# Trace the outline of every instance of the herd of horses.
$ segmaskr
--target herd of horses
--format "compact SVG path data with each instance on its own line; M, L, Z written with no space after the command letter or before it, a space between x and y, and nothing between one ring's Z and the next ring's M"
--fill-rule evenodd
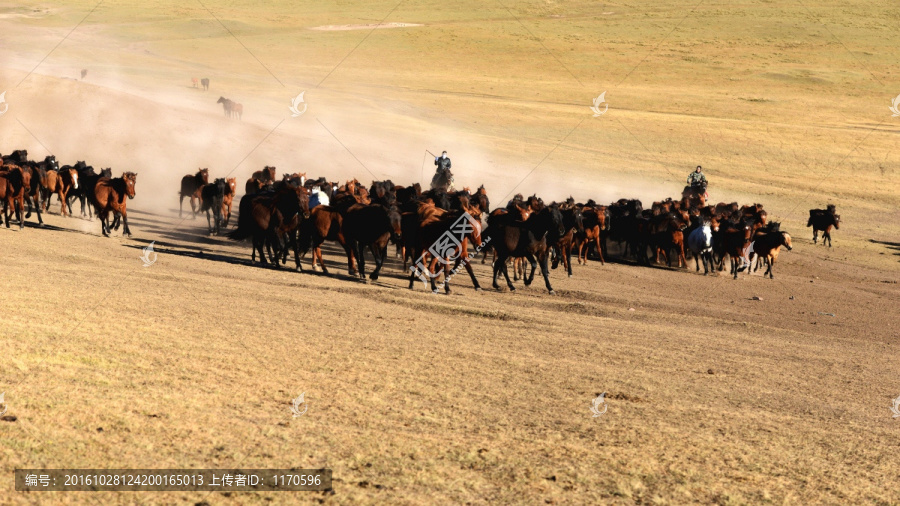
M136 173L126 171L121 177L113 178L111 168L102 169L99 174L82 160L71 166L67 165L60 167L54 155L47 156L43 161L28 160L27 150L17 150L8 155L3 155L0 170L0 199L3 203L5 224L9 229L11 213L14 213L20 229L24 227L25 219L31 218L32 212L36 213L39 225L43 225L42 211L48 211L52 195L57 195L61 206L60 214L65 217L73 213L72 202L77 199L80 203L81 215L91 217L95 214L100 218L102 235L108 237L111 230L118 230L121 224L125 235L131 235L127 218L127 200L135 197ZM26 202L29 209L25 213ZM108 220L113 215L113 222Z
M725 258L730 259L730 274L736 279L741 271L765 267L764 276L771 277L781 247L792 249L791 236L776 222L770 222L762 204L744 205L721 203L708 206L702 195L686 187L680 199L664 199L646 209L638 199L622 199L605 206L591 200L577 204L574 199L546 204L540 197L517 195L504 206L492 209L485 187L455 191L437 184L425 192L418 183L403 187L388 180L374 182L367 188L354 179L341 184L323 178L311 179L305 173L285 174L278 180L275 167L266 166L246 181L235 228L226 234L231 240L251 240L251 263L283 265L292 251L297 270L302 270L300 259L312 251L310 268L328 273L320 248L328 240L341 245L346 256L348 272L366 282L366 249L376 265L367 279L377 280L387 257L388 244L394 243L412 289L417 279L430 280L431 291L438 291L437 279L448 294L453 273L464 266L476 290L481 287L469 261L480 252L483 264L493 254L493 287L499 289L498 277L502 274L511 292L520 276L526 286L532 283L539 266L548 291L554 293L548 273L561 265L570 277L573 273L572 253L581 265L593 257L605 264L608 242L618 243L622 258L641 265L662 264L686 267L688 255L694 257L696 272L703 264L704 274L724 270ZM96 170L82 161L61 167L52 154L41 161L29 160L25 149L3 156L0 168L0 200L7 229L14 214L20 229L33 212L42 226L42 212L48 212L53 194L59 198L61 216L74 215L72 203L80 201L82 217L99 216L104 237L123 226L123 234L131 236L127 216L127 201L135 196L136 173L129 172L113 179L111 169ZM218 235L229 226L237 184L236 178L219 178L209 182L209 169L202 169L181 178L179 217L186 197L190 202L192 216L206 212L209 233ZM840 227L840 217L832 204L823 209L810 210L807 226L813 228L814 243L822 231L824 244L831 246L831 231ZM445 240L452 228L467 220L470 224L437 254L434 245Z
M323 178L311 179L304 173L285 174L278 180L275 166L256 171L244 184L245 195L240 199L236 228L226 235L235 241L251 240L251 263L284 265L292 251L296 268L302 271L301 258L311 252L311 269L327 272L320 247L327 241L337 242L345 252L349 274L366 282L366 249L376 264L368 279L377 280L387 257L388 244L395 244L405 272L409 266L409 287L413 289L416 279L430 280L430 289L438 292L437 280L443 276L442 288L449 293L451 275L464 266L476 290L481 287L471 265L472 249L483 254L482 264L493 254L493 287L499 289L498 277L502 274L510 290L515 290L512 281L522 278L526 286L532 283L539 265L548 292L554 293L548 273L561 265L571 277L573 251L579 264L586 264L590 255L605 264L608 242L619 243L623 259L632 259L638 264L664 263L687 268L687 255L693 256L698 273L702 262L705 274L724 268L726 258L730 259L730 274L736 279L741 271L765 267L764 276L771 278L781 248L792 249L791 236L776 222L770 222L762 204L744 205L723 203L707 205L702 194L687 186L679 199L664 199L645 209L638 199L623 199L604 206L595 202L577 203L572 199L545 204L541 198L517 195L503 207L491 209L486 189L452 191L439 184L424 192L418 183L403 187L388 181L375 181L367 188L354 179L341 184ZM210 233L216 233L227 225L236 186L235 178L208 183L208 168L182 178L181 198L190 197L193 214L206 211ZM814 229L814 237L822 230L830 243L830 230L839 226L840 218L831 204L824 210L811 210L808 225ZM464 217L472 222L439 256L433 247ZM515 272L510 280L509 267Z

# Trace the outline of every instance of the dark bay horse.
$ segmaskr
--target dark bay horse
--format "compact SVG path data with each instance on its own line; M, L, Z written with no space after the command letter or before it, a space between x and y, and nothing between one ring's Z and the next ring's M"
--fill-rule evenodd
M122 177L116 178L101 177L97 181L92 196L93 203L101 222L101 230L104 237L109 237L109 232L113 229L118 229L120 216L123 227L123 235L132 236L127 221L127 199L133 199L135 195L136 178L137 174L132 172L125 172ZM112 228L109 223L109 215L111 211L115 217Z
M24 202L25 196L30 189L31 181L31 172L23 169L19 166L10 164L11 165L3 165L0 169L0 199L3 203L5 223L6 228L10 228L10 213L14 211L21 230L24 226Z
M497 278L502 271L507 282L510 291L516 291L508 275L507 261L508 257L525 257L531 265L531 273L524 281L528 287L533 280L537 263L539 262L546 287L550 294L555 294L549 280L548 258L550 246L556 243L564 233L562 215L557 207L545 207L539 211L532 213L526 221L517 220L515 213L493 214L488 218L488 227L485 232L497 254L493 269L493 288L500 289Z
M210 234L219 235L220 227L223 220L222 216L222 212L227 184L224 178L218 178L213 183L202 186L200 190L201 198L200 212L205 212L208 223L208 227ZM210 210L214 219L214 225L210 219Z
M188 196L192 211L192 217L196 217L198 210L195 201L201 202L201 188L205 185L209 183L208 178L209 168L198 169L198 171L195 175L188 174L183 177L181 181L181 187L179 193L179 218L182 218L183 199Z
M813 209L809 211L809 217L807 227L812 227L814 234L813 240L815 245L817 243L819 230L823 232L823 245L827 244L831 248L831 231L832 227L837 230L840 225L840 215L836 214L836 207L830 203L825 210L819 209Z

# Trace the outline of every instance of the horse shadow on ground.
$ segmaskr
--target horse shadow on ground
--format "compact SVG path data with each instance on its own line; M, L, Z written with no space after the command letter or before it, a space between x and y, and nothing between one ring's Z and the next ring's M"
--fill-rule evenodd
M883 245L887 247L887 249L892 250L897 252L892 254L896 256L900 256L900 243L896 242L880 241L872 239L869 239L870 244L871 243Z

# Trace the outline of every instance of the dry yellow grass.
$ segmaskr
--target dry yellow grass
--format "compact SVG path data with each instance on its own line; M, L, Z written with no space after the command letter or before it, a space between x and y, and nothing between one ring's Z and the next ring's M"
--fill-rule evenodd
M48 229L0 230L5 292L0 306L0 390L17 422L0 422L1 503L393 503L896 504L897 426L888 407L900 391L897 378L898 184L895 149L899 123L887 108L900 90L893 75L896 8L867 3L786 6L764 1L738 5L651 3L645 5L539 2L495 4L387 3L205 3L240 42L198 4L105 2L55 50L51 51L96 3L0 5L0 84L10 108L0 119L0 153L23 147L38 159L49 149L63 161L138 172L137 198L129 203L134 239L102 239L97 222L47 215ZM558 296L547 296L540 283L515 293L474 292L462 275L450 297L408 290L394 261L378 284L362 285L346 278L336 250L325 252L335 278L250 267L247 246L205 236L205 221L177 221L177 180L200 165L242 180L265 164L335 180L385 178L404 184L421 178L424 149L450 151L458 183L487 186L495 207L511 192L538 193L546 199L639 197L647 201L677 194L690 167L706 166L714 200L759 202L794 235L794 252L782 254L773 279L702 278L693 273L618 264L575 266L575 278L551 274ZM106 468L333 468L335 494L77 493L20 494L13 491L12 469L25 467ZM836 203L844 221L831 249L812 245L805 224L806 209ZM375 23L385 20L424 26L376 30L319 31L308 27ZM225 120L214 100L223 94L245 104L243 122ZM590 399L608 391L608 413L592 419ZM290 400L305 391L310 411L292 420ZM309 110L291 119L287 105L303 90ZM137 257L154 240L160 260L146 269ZM591 118L590 101L605 90L610 110ZM190 77L210 77L210 92L190 89ZM489 270L475 266L484 286Z

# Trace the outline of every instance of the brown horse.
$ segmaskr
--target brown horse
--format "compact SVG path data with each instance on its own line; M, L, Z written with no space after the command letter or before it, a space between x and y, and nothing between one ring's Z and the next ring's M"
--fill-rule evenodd
M16 165L3 165L0 169L0 200L2 200L4 208L4 215L6 228L10 228L10 214L14 210L20 229L24 228L24 203L25 195L30 191L31 177L30 171L24 170L20 167Z
M198 169L197 173L193 175L189 174L184 176L181 181L181 188L179 192L179 218L182 218L183 198L189 197L192 211L192 218L195 218L198 211L198 206L201 202L201 190L204 185L208 184L208 168Z
M587 257L592 245L595 245L598 254L600 258L601 264L605 264L604 253L604 249L601 243L601 237L604 232L609 230L610 218L607 206L601 206L591 207L585 206L582 210L584 233L576 235L576 246L578 249L578 260L579 264L587 264Z
M222 213L224 217L223 225L227 227L230 219L233 201L236 191L236 178L226 178L226 184L225 195L223 201Z
M49 210L50 198L54 192L57 194L61 205L61 215L68 218L67 205L66 205L69 190L79 190L79 185L78 172L73 166L67 169L61 169L57 171L48 170L44 178L41 183L44 189L45 195L43 203L45 211Z
M118 229L119 219L121 217L123 228L123 235L132 236L127 221L127 199L134 199L137 173L125 172L121 178L112 178L102 177L98 180L94 189L92 200L96 210L96 214L100 217L102 234L107 238L111 229ZM115 218L111 228L108 221L110 210L114 213Z
M266 185L275 183L276 173L276 167L272 166L267 166L262 170L254 172L245 184L245 194L254 194L260 192Z
M757 256L763 260L767 268L763 276L769 275L770 279L774 279L772 271L775 263L777 260L781 246L785 246L789 252L792 250L791 236L788 233L780 231L777 223L774 223L773 231L766 233L761 233L757 235L753 243L753 252L750 257Z
M309 224L301 234L301 244L307 245L304 250L311 247L313 255L312 262L312 269L316 271L317 261L324 273L329 274L322 258L321 245L325 240L336 241L343 247L348 259L348 274L352 276L355 274L354 255L343 233L343 216L335 207L320 205L311 210Z

